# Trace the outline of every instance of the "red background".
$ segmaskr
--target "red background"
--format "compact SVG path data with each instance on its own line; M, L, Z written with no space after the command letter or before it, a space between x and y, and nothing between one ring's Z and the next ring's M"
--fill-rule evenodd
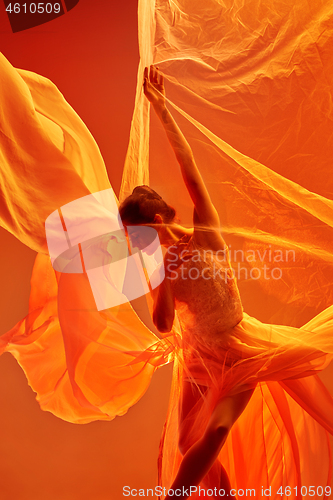
M10 354L4 354L0 359L0 500L117 500L123 498L122 487L127 485L133 488L155 487L157 480L157 457L159 440L166 412L171 371L171 365L157 372L147 393L126 415L111 422L97 422L82 426L67 423L40 409L20 367ZM12 35L3 4L0 4L0 31L2 52L15 67L34 71L52 80L88 126L100 148L106 164L111 182L118 196L122 170L126 152L134 101L139 55L137 37L137 1L80 0L79 4L65 15L47 24ZM4 230L0 228L0 271L1 275L0 334L5 332L27 314L30 276L35 254Z

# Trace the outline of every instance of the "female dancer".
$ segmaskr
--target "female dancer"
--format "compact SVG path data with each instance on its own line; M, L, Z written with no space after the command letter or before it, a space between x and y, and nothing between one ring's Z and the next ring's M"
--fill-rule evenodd
M147 187L138 187L119 209L125 225L146 224L157 228L162 242L168 249L165 259L166 278L154 295L154 321L160 332L168 332L172 326L175 307L182 330L181 349L175 346L176 369L171 403L179 401L179 448L183 455L182 463L173 455L174 413L169 413L163 439L162 477L175 477L173 489L192 487L201 481L207 486L217 485L227 493L230 488L228 479L215 457L229 457L228 470L232 484L256 485L293 486L297 497L304 478L320 489L329 484L329 460L325 429L333 434L333 401L317 377L310 377L327 366L332 353L333 307L327 308L301 329L272 325L265 325L243 313L237 288L229 265L226 248L219 231L219 220L193 159L191 150L165 107L163 80L152 67L149 76L146 70L144 90L160 117L175 151L194 205L194 229L190 231L174 223L175 212ZM69 422L84 423L123 415L145 392L155 368L168 361L170 344L155 337L137 318L127 303L115 310L97 310L87 273L58 273L52 267L45 242L45 221L50 214L69 202L110 188L103 161L92 137L52 83L33 74L16 70L0 56L5 102L9 103L2 125L2 166L5 176L3 203L0 208L1 223L22 241L39 252L33 271L29 315L1 337L0 352L11 352L21 364L42 408ZM309 450L320 450L324 465L319 469L304 467L304 457ZM108 211L88 212L88 219L95 226ZM133 232L133 246L143 247L145 242ZM301 440L302 430L309 424L313 427L306 440ZM64 240L64 225L60 222L59 231ZM250 463L254 452L258 467ZM21 110L24 120L17 118L17 109ZM233 439L225 441L229 431Z
M178 428L179 434L178 447L183 457L171 488L174 492L166 496L168 500L174 495L186 499L200 482L213 491L217 497L234 495L227 473L217 459L232 427L248 405L258 381L304 377L316 373L315 363L322 363L324 353L313 349L309 342L309 332L288 332L288 340L282 330L268 325L259 333L261 326L249 322L243 310L228 255L228 249L220 233L220 220L195 162L189 145L166 107L163 77L155 67L151 66L150 71L146 68L144 78L144 91L161 121L180 165L184 181L194 205L193 230L183 227L175 222L175 211L165 203L159 195L146 186L137 187L118 209L125 225L149 225L157 230L162 245L168 248L164 259L165 279L154 292L153 321L158 330L163 333L172 331L176 309L182 328L183 369L182 386L179 404ZM133 245L143 249L146 243L141 240L138 232L134 230L131 236ZM296 359L302 360L294 373L295 363L290 361L296 348L298 353ZM306 369L303 364L305 360L309 364Z
M166 107L163 77L155 67L151 66L150 71L146 68L144 78L144 91L161 121L178 160L185 183L194 205L193 230L182 227L174 221L175 211L170 207L152 190L145 186L135 188L132 195L123 202L119 209L124 225L147 224L157 229L161 244L168 248L164 261L166 277L154 294L154 307L153 322L160 332L168 332L172 329L175 313L175 299L183 295L183 301L188 301L193 295L191 279L191 263L193 271L198 268L188 245L204 253L224 254L224 270L231 271L223 274L218 283L212 283L213 277L201 270L201 277L194 273L198 280L193 282L197 288L200 281L205 280L205 293L215 288L223 286L224 302L220 304L219 314L225 317L224 322L214 334L222 338L228 335L228 331L241 321L243 316L240 298L232 276L232 272L226 261L227 248L220 231L220 220L195 162L191 148ZM196 443L189 447L188 438L191 431L191 420L186 419L192 408L205 399L211 400L210 387L200 386L193 381L185 380L183 384L183 396L180 403L179 448L184 457L172 489L182 491L198 485L211 469L224 443L233 424L244 410L252 395L254 388L248 389L234 395L223 397L217 401L212 409L209 421ZM213 485L229 494L230 484L225 470L220 470L216 463L217 470L213 470L205 483L211 487L217 477L216 473L220 473L219 483ZM131 233L132 245L143 249L145 245L140 240L138 233ZM183 266L187 261L187 271ZM178 280L182 269L182 278Z

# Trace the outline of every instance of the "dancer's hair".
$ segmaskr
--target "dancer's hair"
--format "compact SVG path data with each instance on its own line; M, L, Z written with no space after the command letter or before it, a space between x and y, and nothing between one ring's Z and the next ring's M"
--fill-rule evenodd
M153 223L156 214L160 214L165 224L172 223L176 217L176 213L175 209L166 203L161 196L148 186L144 185L135 187L131 195L126 198L121 204L119 208L119 213L123 223L126 225L146 224Z

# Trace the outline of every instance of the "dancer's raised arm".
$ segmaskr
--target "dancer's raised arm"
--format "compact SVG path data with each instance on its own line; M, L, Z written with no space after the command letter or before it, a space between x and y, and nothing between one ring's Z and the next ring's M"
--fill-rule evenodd
M149 70L145 67L144 80L144 93L153 106L156 113L160 119L163 125L170 143L174 151L180 167L184 181L195 207L195 214L194 218L198 224L216 230L219 234L220 222L217 211L212 203L211 199L194 159L190 146L166 106L165 99L164 78L154 66L151 66Z

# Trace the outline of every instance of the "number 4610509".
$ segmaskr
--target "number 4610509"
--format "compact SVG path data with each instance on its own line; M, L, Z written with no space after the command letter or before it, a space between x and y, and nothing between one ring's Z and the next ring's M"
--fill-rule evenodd
M57 14L60 13L61 7L60 3L32 3L28 4L26 3L22 4L18 3L9 3L5 10L11 14L28 13L34 14L37 13L41 14L45 13L49 14L53 13Z

